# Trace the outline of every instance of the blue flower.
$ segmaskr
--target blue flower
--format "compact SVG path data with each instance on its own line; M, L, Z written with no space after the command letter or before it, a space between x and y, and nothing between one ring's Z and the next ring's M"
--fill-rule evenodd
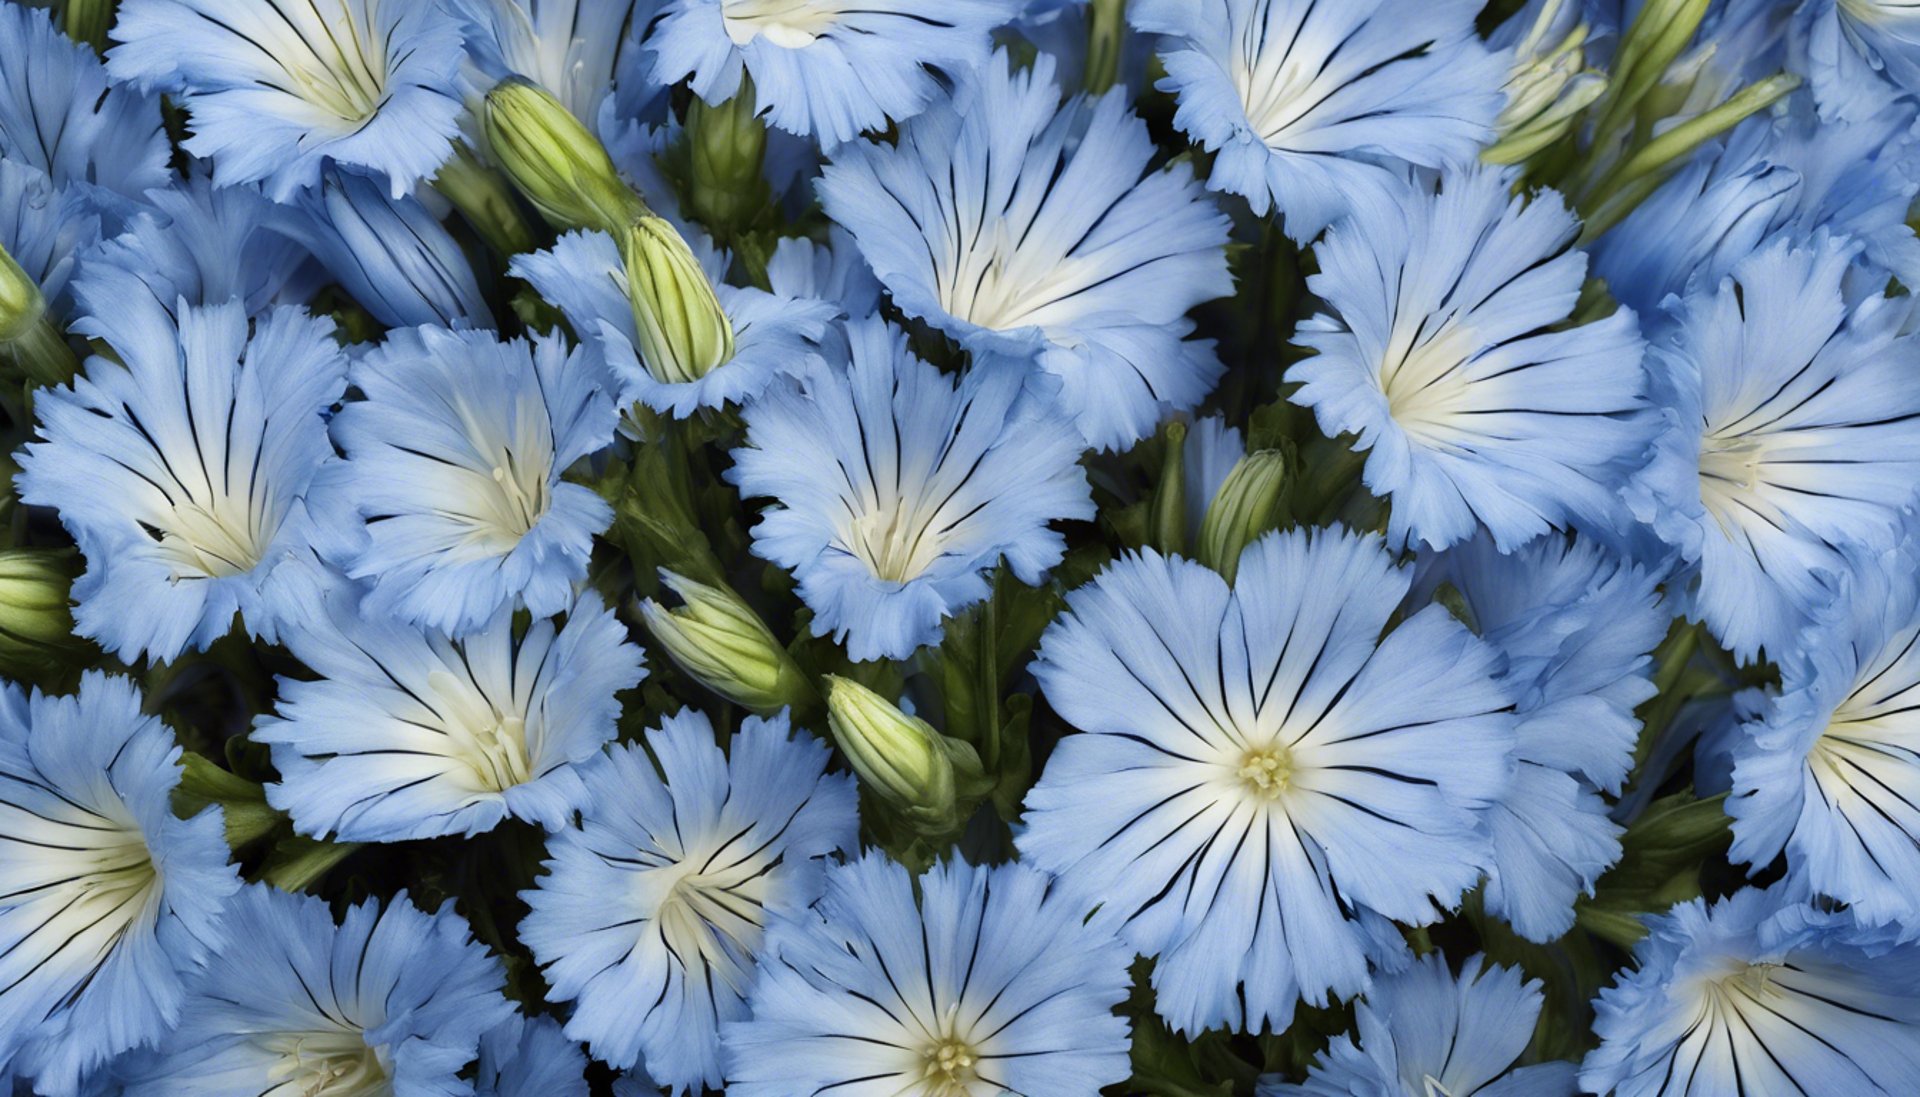
M1079 460L1080 439L1043 399L1026 392L1021 372L1002 363L977 366L958 384L909 352L905 335L876 317L850 324L851 366L843 369L815 359L798 385L776 386L747 409L747 447L733 451L734 466L726 475L746 496L776 499L753 529L754 553L791 571L813 616L813 631L845 642L853 659L906 658L919 647L939 641L942 619L988 596L987 573L1003 559L1021 581L1034 585L1064 556L1065 540L1048 522L1093 517L1094 509Z
M576 769L614 737L620 706L615 696L644 678L640 651L595 594L588 591L569 612L564 627L546 619L516 625L511 607L504 607L479 629L460 641L383 618L367 619L343 599L331 605L321 621L286 638L292 653L321 677L311 682L281 677L278 715L258 718L252 739L270 745L282 781L267 788L269 802L290 814L299 832L346 841L391 841L483 832L510 815L556 830L566 825L587 795Z
M169 148L157 99L126 87L109 86L107 72L90 46L73 41L52 25L48 12L10 3L0 5L0 157L38 168L62 188L75 184L103 189L111 195L138 199L147 189L166 186L171 177Z
M502 995L503 971L448 902L434 915L420 911L400 892L382 912L374 899L349 907L337 926L324 900L250 884L231 903L227 922L236 945L219 953L182 1008L180 1024L154 1055L128 1065L125 1097L251 1097L272 1093L451 1097L474 1090L457 1075L476 1058L482 1035L512 1018L512 1004Z
M725 1025L730 1095L737 1097L785 1097L798 1092L942 1097L959 1094L1012 1093L1089 1097L1129 1076L1128 1023L1112 1011L1127 995L1130 952L1107 930L1085 923L1084 912L1053 887L1051 877L1019 863L981 868L956 860L936 865L915 882L904 867L872 852L857 861L828 870L825 894L813 910L791 912L774 922L751 998L753 1018Z
M1794 14L1791 37L1795 67L1808 76L1823 118L1853 121L1873 115L1894 99L1911 97L1920 90L1920 12L1907 0L1805 0Z
M1437 605L1421 610L1380 638L1411 583L1379 540L1338 529L1268 534L1245 550L1233 586L1199 563L1149 553L1124 557L1068 598L1068 613L1048 627L1033 668L1051 706L1083 733L1063 738L1028 798L1021 856L1097 904L1135 950L1159 957L1153 976L1159 1014L1178 1030L1287 1028L1299 997L1317 1006L1367 989L1369 961L1391 967L1406 959L1395 922L1422 925L1437 921L1492 865L1484 816L1509 785L1515 743L1511 699L1496 679L1499 655Z
M1807 608L1827 595L1819 575L1844 569L1837 546L1852 540L1886 540L1920 480L1920 377L1908 366L1920 337L1899 334L1901 309L1877 294L1850 306L1841 287L1856 245L1819 235L1802 246L1780 236L1737 264L1728 278L1673 304L1672 330L1649 347L1650 393L1664 421L1648 463L1629 487L1628 500L1637 515L1695 566L1688 607L1727 648L1745 661L1764 648L1776 655L1802 625Z
M300 620L308 610L286 564L306 557L317 532L306 499L322 465L332 456L323 415L344 393L347 366L329 321L286 306L263 316L251 334L243 305L177 306L172 316L134 275L110 267L91 280L74 330L107 343L119 358L93 357L70 387L40 390L35 399L41 440L24 448L18 485L24 502L55 508L88 562L74 589L76 630L122 656L171 660L189 646L203 649L230 630L237 611L250 635L272 637L281 620Z
M897 144L863 142L842 148L817 185L827 214L847 228L900 309L945 331L972 352L1028 359L1061 380L1060 400L1090 444L1103 449L1125 448L1151 431L1169 411L1191 409L1210 391L1222 370L1208 341L1184 340L1193 329L1189 308L1232 291L1224 250L1229 220L1207 200L1187 167L1153 168L1156 153L1144 123L1129 112L1124 89L1061 104L1052 59L1041 54L1031 70L1013 72L1003 52L950 99L903 127Z
M447 7L460 22L473 71L466 77L472 93L483 95L497 81L515 75L539 84L559 99L583 124L595 126L603 102L612 97L616 75L636 75L645 64L638 59L640 34L656 19L666 0L445 0Z
M1805 236L1822 229L1859 238L1868 261L1907 280L1920 280L1920 243L1904 218L1919 185L1913 178L1920 142L1916 140L1914 107L1901 103L1859 122L1819 121L1796 100L1782 115L1759 115L1740 125L1725 143L1679 171L1593 246L1593 273L1605 279L1614 297L1638 311L1650 325L1663 321L1657 310L1667 296L1714 284L1770 237L1783 230Z
M1906 541L1882 553L1866 553L1849 546L1849 571L1838 577L1832 595L1797 641L1779 656L1782 685L1758 719L1746 723L1732 745L1733 787L1726 809L1734 821L1731 857L1763 870L1785 851L1790 882L1848 904L1863 921L1920 923L1920 901L1913 884L1920 875L1920 746L1915 700L1920 694L1920 593L1914 582L1920 547Z
M614 240L602 232L564 234L550 250L516 256L509 272L529 282L541 296L561 309L576 332L603 356L621 382L621 406L638 401L655 410L685 419L699 409L749 401L780 375L800 372L838 310L830 304L726 285L723 279L729 259L698 236L690 239L732 327L736 344L733 357L694 381L658 380L638 355L640 340L627 288L626 268Z
M817 739L791 732L786 715L747 718L723 755L707 717L689 709L666 719L639 744L617 746L581 772L588 791L580 826L550 838L545 873L522 897L531 908L519 931L550 985L549 1000L576 1003L566 1035L590 1044L595 1058L624 1069L644 1060L648 1074L679 1091L720 1086L720 1024L747 1016L745 996L769 917L803 909L821 893L822 856L856 848L856 797L851 777L824 773L830 754Z
M1620 857L1619 831L1599 793L1617 794L1629 773L1640 728L1634 709L1653 695L1650 653L1661 641L1671 621L1655 588L1660 575L1622 561L1586 539L1551 534L1503 556L1485 535L1420 563L1416 591L1424 596L1444 582L1457 594L1471 626L1508 661L1502 676L1515 700L1518 765L1512 786L1487 816L1493 841L1493 867L1483 893L1487 910L1508 920L1521 935L1539 942L1554 941L1573 927L1575 901Z
M456 82L463 51L460 25L437 0L314 0L304 3L251 0L128 0L120 5L107 69L116 80L173 94L192 118L186 150L214 161L215 180L222 185L261 181L275 201L289 201L298 190L318 185L322 165L330 161L380 177L396 200L410 192L417 182L432 175L451 152L461 105Z
M240 885L229 856L220 811L206 810L184 820L173 813L170 797L180 782L179 748L166 725L141 711L141 696L130 680L91 672L82 677L78 696L52 697L0 682L0 946L0 1066L36 1080L40 1094L72 1095L84 1077L121 1052L159 1040L179 1017L184 992L210 951L228 940L222 910Z
M1586 269L1585 255L1569 248L1579 223L1552 191L1524 199L1510 196L1510 175L1486 169L1441 176L1436 186L1400 186L1391 201L1362 202L1352 218L1334 226L1314 251L1322 269L1308 281L1330 310L1301 325L1298 342L1319 353L1290 368L1286 379L1302 385L1290 400L1313 410L1325 435L1357 434L1357 448L1368 450L1363 479L1370 490L1391 500L1388 540L1444 548L1487 528L1503 551L1580 519L1603 528L1622 524L1616 495L1630 465L1646 449L1654 424L1643 407L1643 347L1633 313L1621 310L1590 324L1563 329L1579 298Z
M1509 1070L1528 1045L1542 1004L1541 983L1524 980L1516 969L1486 964L1478 954L1465 961L1457 977L1449 972L1444 956L1431 952L1402 972L1381 978L1356 1009L1357 1040L1338 1036L1316 1060L1304 1085L1287 1085L1271 1079L1257 1089L1257 1097L1348 1097L1359 1094L1381 1097L1431 1097L1442 1094L1482 1097L1573 1097L1575 1065L1561 1061Z
M1649 934L1634 949L1634 969L1622 974L1595 1002L1601 1046L1587 1056L1580 1074L1582 1089L1625 1097L1661 1097L1684 1094L1894 1094L1907 1092L1920 1072L1920 999L1912 991L1920 982L1920 943L1900 943L1901 930L1861 928L1847 913L1823 912L1775 890L1747 889L1711 906L1697 898L1651 920Z
M309 256L298 244L268 229L280 210L253 185L214 187L205 172L196 172L174 186L148 191L141 207L127 221L125 231L88 249L81 257L77 293L98 312L121 307L115 295L131 288L125 278L111 277L94 289L100 267L112 268L138 279L161 307L170 312L183 300L189 305L220 305L238 297L251 317L261 314L298 286L296 276Z
M1469 163L1493 137L1492 123L1504 104L1507 57L1486 50L1474 30L1480 0L1346 0L1337 4L1307 0L1141 0L1130 6L1129 19L1142 31L1165 35L1160 52L1167 74L1159 86L1179 97L1175 124L1215 156L1207 186L1245 196L1257 215L1276 208L1288 236L1302 244L1391 181L1397 164L1436 168Z
M540 618L561 613L573 602L573 584L584 578L594 535L610 525L612 509L589 488L561 480L566 468L611 443L617 420L599 360L586 350L570 350L559 336L502 342L492 333L424 327L392 331L384 344L353 364L349 379L365 398L348 404L332 419L332 438L348 459L331 470L326 490L328 507L343 510L323 550L353 578L371 583L365 610L459 636L477 629L505 606L523 606Z
M481 1041L474 1097L588 1097L589 1087L584 1075L588 1060L580 1047L566 1038L558 1022L546 1017L528 1017L516 1014L510 1021L487 1034Z
M827 151L863 133L917 116L939 97L946 82L965 78L986 61L991 32L1017 15L1018 0L945 0L934 8L911 0L867 0L853 5L843 0L673 0L646 45L656 56L654 80L669 85L691 76L691 89L708 103L723 103L739 91L743 72L753 80L756 111L773 125L797 135L813 135Z
M368 313L386 327L433 325L456 327L492 327L493 319L465 253L441 223L413 196L393 198L368 177L328 170L317 189L304 191L274 219L277 230L305 247Z
M0 247L37 284L53 315L58 319L70 312L70 287L81 253L98 242L101 230L100 217L74 189L61 190L41 171L26 164L0 158Z

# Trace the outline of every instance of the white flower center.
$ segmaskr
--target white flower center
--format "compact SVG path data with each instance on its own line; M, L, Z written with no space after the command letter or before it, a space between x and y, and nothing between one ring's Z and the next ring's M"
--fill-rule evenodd
M384 101L387 70L385 42L368 31L379 0L368 0L365 21L353 10L361 5L344 0L335 0L326 6L336 10L322 14L320 4L288 6L295 15L290 21L285 14L268 25L280 30L259 44L276 65L276 75L284 75L286 83L281 89L354 128L373 115Z
M925 514L922 507L899 499L856 515L847 523L843 536L849 550L866 564L878 579L904 583L921 575L941 553L941 537L932 529L939 512Z
M770 873L765 855L754 853L763 843L756 830L719 846L637 875L636 896L644 910L650 900L658 900L653 918L664 942L696 978L701 967L744 997L751 984L750 956L762 940L764 907L770 896Z
M1837 6L1846 16L1857 23L1874 24L1908 21L1920 18L1920 0L1838 0Z
M1457 402L1471 388L1472 380L1467 367L1478 345L1475 335L1465 325L1449 318L1431 336L1416 342L1416 332L1400 330L1408 325L1398 325L1380 372L1380 382L1391 416L1400 427L1423 441L1433 442L1450 425ZM1408 317L1417 323L1420 317Z
M502 450L496 454L491 476L496 489L490 500L494 527L506 538L516 542L533 528L545 514L551 503L551 493L545 464L518 458L511 450Z
M531 780L532 770L525 713L504 710L474 685L447 670L437 669L429 673L427 680L447 718L443 728L456 742L451 754L466 763L480 788L497 793Z
M1769 455L1763 438L1742 434L1722 435L1711 431L1703 434L1699 449L1700 485L1702 504L1727 536L1734 538L1739 530L1751 521L1759 506L1767 516L1774 509L1759 490L1766 481L1761 467Z
M306 1032L272 1033L259 1038L259 1043L277 1060L268 1073L268 1080L282 1087L291 1083L297 1097L390 1097L393 1091L386 1069L377 1051L367 1045L361 1032L350 1027Z
M943 1039L928 1047L924 1052L925 1063L922 1093L927 1097L967 1097L972 1082L976 1079L975 1066L977 1055L969 1045L957 1039Z
M189 498L169 510L152 515L157 521L145 524L171 566L171 580L226 577L251 571L261 561L274 534L268 515L246 498L217 494L208 505Z
M1276 745L1248 750L1242 757L1235 772L1249 794L1260 800L1274 800L1281 796L1290 786L1294 770L1293 752L1285 746Z
M763 38L773 45L788 49L799 49L808 46L835 24L842 12L837 2L818 0L722 0L723 25L730 40L737 46L745 46L756 38Z

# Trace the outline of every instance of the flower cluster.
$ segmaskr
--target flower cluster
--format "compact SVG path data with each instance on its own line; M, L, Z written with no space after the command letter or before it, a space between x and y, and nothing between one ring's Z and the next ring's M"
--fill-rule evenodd
M1242 1097L1901 1097L1920 1088L1920 65L1920 6L1889 0L0 0L0 1092L41 1097L1077 1097L1230 1093Z

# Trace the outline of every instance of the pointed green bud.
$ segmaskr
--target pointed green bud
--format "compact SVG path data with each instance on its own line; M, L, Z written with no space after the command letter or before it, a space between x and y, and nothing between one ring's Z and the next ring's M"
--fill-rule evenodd
M1608 85L1605 75L1585 69L1584 47L1590 28L1578 23L1552 45L1548 42L1565 0L1550 0L1540 11L1536 21L1514 51L1515 59L1506 84L1507 103L1496 121L1497 143L1481 155L1486 163L1510 164L1523 162L1570 132L1587 107L1600 98Z
M735 350L733 326L718 302L711 282L679 232L663 218L649 214L634 221L618 236L627 276L627 289L639 336L639 356L650 374L663 384L694 382L731 359Z
M1285 501L1290 478L1286 456L1279 450L1261 450L1247 455L1238 462L1216 492L1203 518L1196 554L1200 562L1216 570L1231 583L1236 576L1239 559L1245 547L1262 534L1283 524L1287 516Z
M927 722L909 714L870 689L846 678L827 676L828 721L835 742L855 769L863 788L895 810L922 836L948 835L960 828L971 805L962 798L977 800L987 786L978 757L972 747L942 735Z
M653 637L681 669L711 691L756 712L770 713L789 706L798 707L813 699L814 691L794 660L763 621L737 593L724 586L708 585L662 568L660 579L684 604L672 610L651 599L642 602L641 613Z
M647 211L645 205L620 176L602 144L557 98L539 86L518 77L503 80L486 95L483 126L493 158L545 218L557 229L595 229L614 233Z
M24 338L43 317L47 307L38 285L0 245L0 344L12 344Z
M771 189L762 171L767 142L767 127L755 112L755 96L750 78L743 78L741 86L730 101L711 107L696 95L688 112L689 167L690 181L688 208L695 218L722 239L731 240L772 207Z
M1187 521L1184 456L1187 425L1174 419L1163 428L1162 437L1164 448L1159 475L1150 498L1148 540L1160 552L1168 554L1182 554L1186 551Z
M80 648L74 638L69 596L73 573L70 553L59 550L14 549L0 552L0 667L11 677L26 677L67 662Z

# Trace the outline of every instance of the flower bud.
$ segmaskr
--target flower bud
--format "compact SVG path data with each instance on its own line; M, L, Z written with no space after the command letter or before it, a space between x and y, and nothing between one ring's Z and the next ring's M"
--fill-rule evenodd
M718 301L711 283L688 245L671 223L650 213L632 222L619 237L627 279L627 290L639 336L641 361L655 379L664 384L694 382L733 358L735 346L732 325Z
M1571 27L1550 46L1562 17L1573 11L1564 0L1548 0L1524 38L1514 48L1515 59L1506 84L1507 103L1496 121L1497 143L1482 154L1483 161L1498 164L1520 163L1565 136L1574 126L1580 115L1606 91L1607 81L1603 74L1585 69L1584 45L1590 29L1582 22Z
M730 588L702 583L662 568L660 578L685 604L672 610L649 598L640 607L650 633L682 670L713 692L754 711L768 713L809 701L813 690L793 659L758 615Z
M46 303L37 284L0 245L0 344L12 344L24 337L37 325L46 312Z
M624 226L647 211L645 205L620 176L600 141L549 92L521 78L501 80L486 96L483 125L493 157L521 191L553 226L562 230L584 228L618 233Z
M979 759L970 746L945 737L925 721L908 714L873 691L851 680L829 675L827 698L829 725L835 741L855 769L863 788L897 811L922 835L945 835L957 830L965 819L959 790L976 791L984 784Z
M762 171L767 143L767 127L754 111L755 97L750 79L745 78L733 98L718 106L709 106L696 95L688 113L689 166L690 182L687 207L694 217L722 239L733 239L772 206L771 189Z
M22 677L63 661L76 650L68 598L72 579L69 554L59 551L17 549L0 551L0 666L9 676Z
M1196 555L1199 561L1216 570L1231 583L1235 577L1240 556L1246 546L1263 533L1279 527L1286 518L1285 502L1289 480L1286 455L1277 450L1260 450L1243 457L1224 480L1207 509L1200 531Z

